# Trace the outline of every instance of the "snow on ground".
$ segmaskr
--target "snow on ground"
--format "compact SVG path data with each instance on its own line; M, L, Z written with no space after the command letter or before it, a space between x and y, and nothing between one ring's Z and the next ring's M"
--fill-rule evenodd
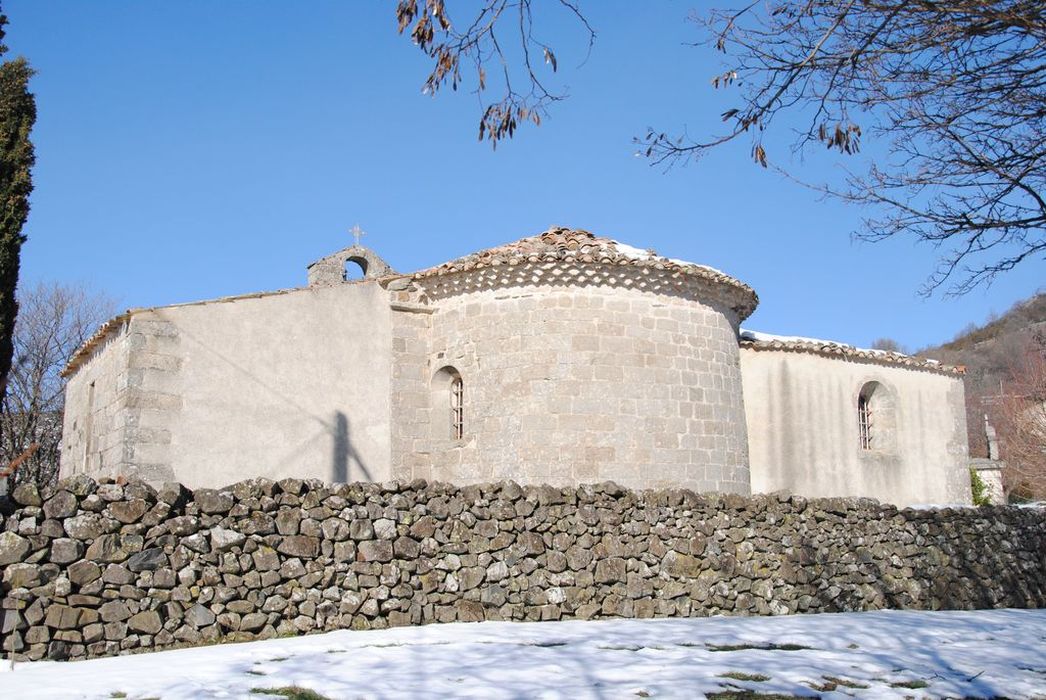
M365 632L349 631L67 663L42 662L5 667L0 674L0 698L162 698L166 700L206 698L269 698L252 690L302 686L330 699L437 697L498 698L693 698L705 693L743 690L831 698L975 697L1046 698L1046 610L997 610L973 612L888 611L753 618L724 617L689 619L577 621L530 623L461 623Z

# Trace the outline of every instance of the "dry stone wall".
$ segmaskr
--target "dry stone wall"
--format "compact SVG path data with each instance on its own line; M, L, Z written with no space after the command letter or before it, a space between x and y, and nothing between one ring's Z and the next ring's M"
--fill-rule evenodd
M460 487L427 482L333 485L292 479L246 481L221 490L99 482L79 475L41 494L33 486L18 486L0 523L1 645L5 657L67 659L348 628L357 629L451 621L773 614L892 608L1040 607L1046 604L1046 512L996 507L950 510L900 510L868 500L814 500L785 496L698 495L682 490L631 492L611 483L572 488L522 487L512 482Z

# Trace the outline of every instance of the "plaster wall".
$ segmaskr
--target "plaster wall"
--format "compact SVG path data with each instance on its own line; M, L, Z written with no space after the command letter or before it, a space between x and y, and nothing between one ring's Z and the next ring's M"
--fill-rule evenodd
M132 377L133 389L122 406L125 421L134 431L126 436L120 473L156 482L175 478L194 487L218 487L250 476L316 478L338 482L389 479L390 314L386 291L371 281L247 298L170 307L135 313L130 320L125 357L104 358L106 382L112 372L126 372ZM68 394L74 406L83 401L83 383L91 375L80 369L72 380Z
M439 299L427 321L429 338L428 357L404 356L401 361L423 370L428 401L416 400L414 444L404 443L403 449L414 453L409 476L466 483L512 478L524 483L576 484L612 480L632 488L683 487L701 491L750 492L735 315L729 309L689 298L607 285L577 286L520 286L476 290ZM465 386L464 439L452 439L445 391L438 385L447 366L459 373Z
M970 503L970 494L963 383L959 377L932 372L833 358L808 353L740 348L753 492L785 491L812 497L865 496L900 505L923 503ZM872 404L873 449L861 448L856 401L863 386L872 381L879 382L886 400Z

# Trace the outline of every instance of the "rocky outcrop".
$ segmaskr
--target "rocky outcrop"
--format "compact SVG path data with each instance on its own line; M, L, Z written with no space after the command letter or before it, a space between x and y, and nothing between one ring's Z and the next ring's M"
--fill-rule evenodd
M43 493L28 485L15 489L13 507L0 521L0 644L6 657L66 659L347 628L360 629L449 621L772 614L893 608L1039 607L1046 604L1046 514L1041 510L1007 508L900 510L868 500L811 500L787 496L698 495L687 491L630 492L610 483L575 488L523 487L511 482L463 487L423 482L333 485L292 479L245 481L221 490L190 491L175 483L156 489L138 481L119 485L77 477Z

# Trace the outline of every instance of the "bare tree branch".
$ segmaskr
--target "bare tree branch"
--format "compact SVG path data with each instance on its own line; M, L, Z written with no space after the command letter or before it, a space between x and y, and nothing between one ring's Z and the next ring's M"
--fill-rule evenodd
M654 163L686 162L745 133L752 137L752 158L764 168L769 164L765 136L778 121L803 122L792 148L800 152L818 142L847 156L858 152L865 132L886 145L889 154L862 174L850 173L843 186L815 185L820 192L871 208L857 238L874 241L905 235L941 248L940 264L923 289L929 295L947 283L947 294L963 294L1028 260L1046 260L1046 10L1041 2L1026 0L868 0L858 3L772 0L729 12L715 11L698 20L709 30L709 42L728 57L730 69L711 79L715 89L740 85L738 106L722 114L732 128L721 136L698 141L651 130L637 142Z
M715 89L736 89L737 105L720 115L728 127L723 133L699 140L652 129L635 141L652 163L666 166L693 161L707 151L748 135L753 161L766 168L771 165L766 136L781 129L797 129L791 149L798 154L818 144L849 157L861 151L862 139L875 138L887 152L860 174L851 172L842 184L813 185L822 193L868 207L871 213L855 236L870 241L906 235L940 248L940 265L927 281L924 292L964 293L1019 265L1046 259L1046 7L1040 0L755 0L737 9L709 11L692 17L707 30L707 43L723 53L727 65L711 81ZM436 64L425 85L428 92L460 84L462 60L476 66L480 94L486 89L485 66L495 61L502 67L503 97L484 104L479 135L495 145L527 120L538 125L550 106L565 97L548 89L532 59L539 52L554 72L558 63L551 47L533 35L532 0L483 0L474 19L463 32L452 27L443 0L399 0L397 11L401 33L409 29L413 40ZM519 45L510 53L494 32L498 21L512 15ZM588 33L590 48L595 34L574 1L557 0Z
M1010 380L1003 385L1002 396L994 411L998 425L1003 457L1006 463L1003 475L1006 493L1026 499L1046 499L1046 338L1039 336L1030 340L1010 359Z
M453 91L463 83L462 63L471 63L476 72L477 86L475 92L481 101L482 111L479 127L479 140L488 139L494 148L501 140L512 137L519 125L529 122L539 126L551 104L565 99L566 95L548 88L540 70L534 64L533 56L540 52L542 62L554 72L558 70L558 60L551 46L535 37L531 0L484 0L472 21L462 32L452 24L443 0L399 0L396 8L400 34L409 30L412 41L436 63L425 83L424 92L434 94L448 83ZM495 32L498 21L507 14L514 14L518 39L518 55L510 53ZM485 67L493 61L501 67L501 97L492 101L483 100L489 78ZM573 0L557 0L557 5L565 9L585 29L590 50L597 35ZM521 70L513 71L514 59L522 66Z
M64 400L64 383L58 374L74 352L115 310L114 302L103 295L90 292L84 287L42 283L27 290L20 290L18 298L20 308L14 332L14 359L6 393L0 406L0 469L20 459L14 478L17 482L30 481L45 485L57 478Z

